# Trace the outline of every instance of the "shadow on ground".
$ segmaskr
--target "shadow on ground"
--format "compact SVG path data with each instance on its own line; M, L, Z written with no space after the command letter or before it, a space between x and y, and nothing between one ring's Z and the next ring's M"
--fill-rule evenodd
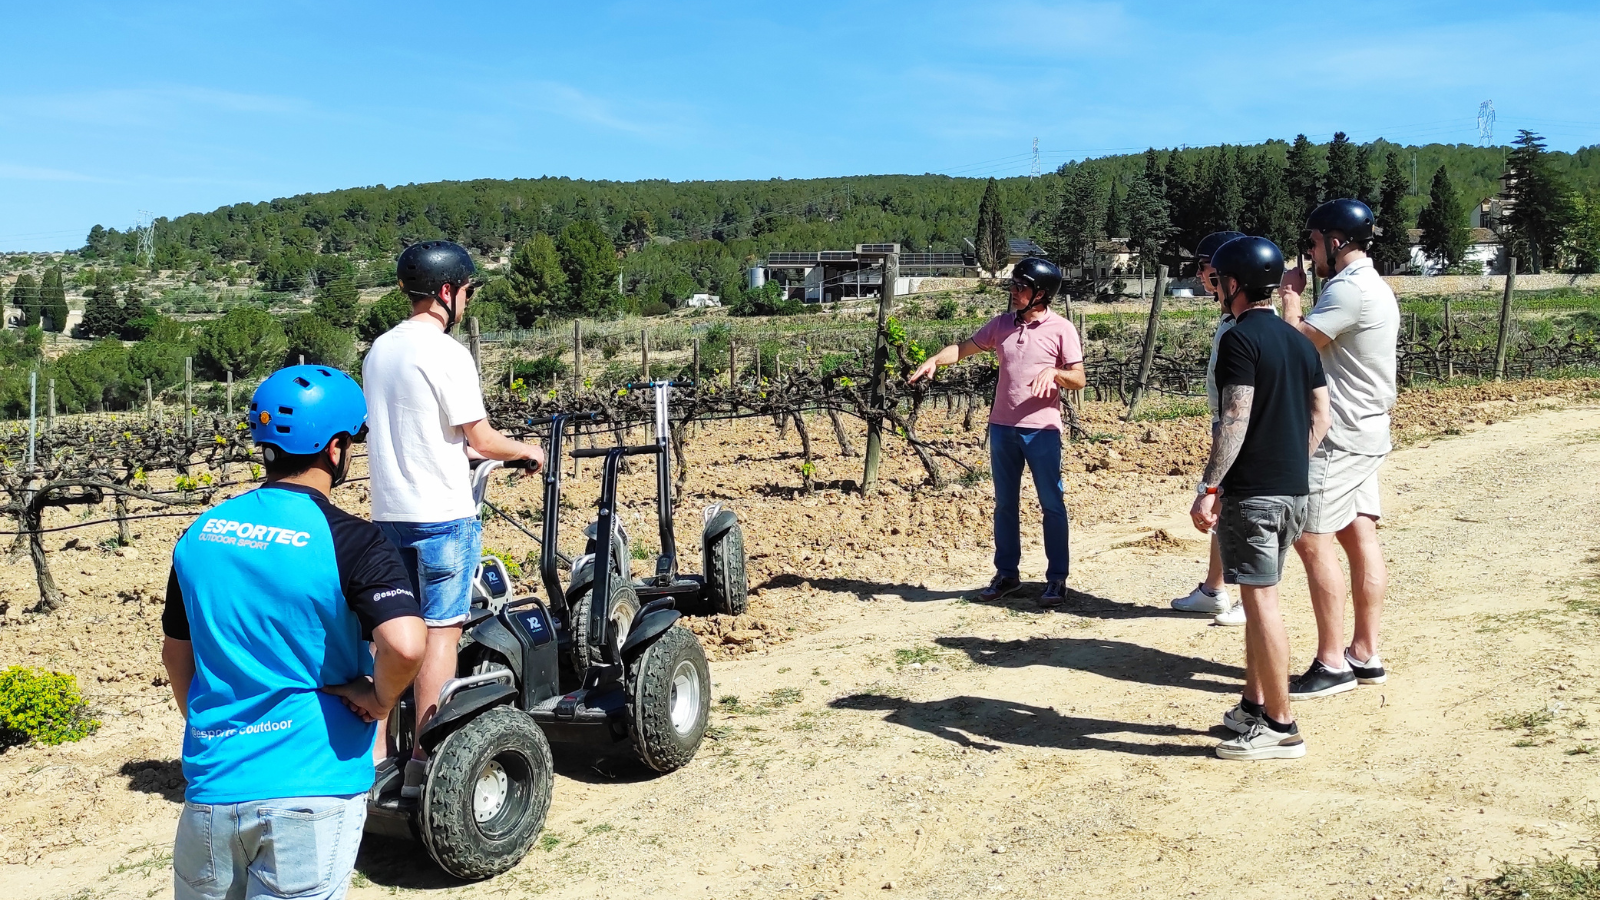
M130 778L129 790L158 795L168 802L179 803L183 802L187 783L182 771L181 761L169 760L144 759L126 761L119 769L119 774Z
M1045 665L1081 671L1110 678L1162 687L1175 687L1222 693L1239 691L1244 674L1242 668L1198 657L1181 655L1120 640L1067 637L1019 639L1006 641L953 636L934 639L939 646L965 653L972 662L985 666L1014 667Z
M961 696L935 701L916 702L881 694L868 693L845 696L829 703L836 709L889 712L884 721L921 731L969 748L994 752L1005 744L1059 749L1088 749L1149 756L1198 756L1212 753L1210 746L1171 742L1148 743L1114 737L1120 735L1140 735L1153 738L1208 737L1209 733L1161 723L1133 723L1058 714L1054 709L982 697Z
M420 842L368 833L363 836L355 866L356 872L374 884L390 888L409 890L444 890L460 888L471 883L450 876L433 860Z
M1031 612L1053 611L1086 618L1119 619L1174 617L1196 619L1201 617L1169 608L1128 603L1075 590L1069 588L1064 603L1051 607L1041 606L1040 597L1046 587L1043 583L1024 583L1022 587L1008 596L980 605ZM938 589L902 583L891 583L839 577L814 577L785 573L773 577L752 588L756 590L799 587L806 583L821 591L854 594L863 599L879 596L894 596L906 602L917 603L950 600L962 600L977 603L976 596L983 585L976 584L968 588Z

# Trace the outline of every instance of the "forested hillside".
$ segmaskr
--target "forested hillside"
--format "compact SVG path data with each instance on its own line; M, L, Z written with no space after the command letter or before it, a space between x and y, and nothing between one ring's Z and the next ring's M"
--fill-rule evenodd
M264 288L285 291L328 282L358 265L374 284L388 277L381 270L408 242L439 237L454 239L491 258L539 233L557 237L571 222L591 222L617 247L626 248L623 293L639 303L680 300L695 288L736 294L744 265L771 250L840 248L864 241L899 241L908 251L959 250L972 234L984 179L892 175L800 180L689 182L615 182L544 178L365 187L230 206L155 223L155 268L194 271L199 281L222 277L227 264L248 260ZM1117 209L1140 172L1159 171L1174 230L1156 251L1173 256L1216 223L1228 223L1283 239L1291 238L1305 204L1345 184L1376 205L1391 152L1404 179L1403 218L1413 226L1436 169L1445 167L1467 210L1497 191L1508 149L1456 145L1396 146L1380 140L1371 144L1293 145L1279 140L1253 146L1193 148L1100 158L1066 166L1037 180L1013 178L999 182L1004 218L1011 236L1030 236L1056 251L1072 238L1061 208L1097 205L1113 221L1092 223L1091 232L1116 224ZM1580 195L1600 189L1600 146L1546 155L1550 168ZM84 256L122 263L134 262L138 234L96 226L89 234ZM1093 189L1064 194L1069 175L1080 169Z

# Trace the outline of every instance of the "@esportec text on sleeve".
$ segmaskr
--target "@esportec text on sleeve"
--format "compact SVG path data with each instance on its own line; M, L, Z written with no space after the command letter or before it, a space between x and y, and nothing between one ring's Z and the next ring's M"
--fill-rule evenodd
M398 552L371 523L342 512L311 488L279 483L262 487L218 505L192 524L175 547L162 621L167 637L191 642L195 663L183 749L187 801L212 805L277 797L348 795L367 791L373 783L372 749L377 725L364 723L336 697L319 689L372 673L372 658L365 643L379 623L421 613Z

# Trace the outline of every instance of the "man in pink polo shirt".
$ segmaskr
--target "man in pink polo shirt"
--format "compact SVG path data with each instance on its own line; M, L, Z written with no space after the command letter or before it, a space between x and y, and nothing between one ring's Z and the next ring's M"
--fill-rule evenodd
M1060 391L1081 389L1087 384L1080 339L1073 325L1048 307L1063 281L1059 267L1045 260L1031 257L1016 263L1010 281L1010 310L989 321L970 340L947 346L926 360L909 378L910 382L932 377L937 369L980 352L995 352L999 363L998 385L989 420L991 461L994 489L995 575L977 599L991 602L1016 591L1021 585L1019 568L1021 553L1019 513L1021 479L1024 463L1031 472L1043 514L1044 543L1047 559L1046 588L1039 602L1046 606L1061 604L1069 571L1068 520L1060 471L1061 439Z

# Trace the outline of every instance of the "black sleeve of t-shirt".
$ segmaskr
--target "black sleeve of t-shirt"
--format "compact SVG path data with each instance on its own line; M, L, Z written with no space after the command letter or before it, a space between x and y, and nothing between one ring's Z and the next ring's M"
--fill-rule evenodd
M1309 339L1304 339L1307 346L1305 349L1309 351L1310 375L1308 383L1312 390L1327 386L1326 376L1320 353Z
M1231 386L1256 386L1256 364L1258 356L1258 349L1237 326L1224 334L1219 344L1217 364L1215 371L1216 382L1219 388Z
M169 575L165 591L162 623L164 635L175 640L191 641L191 630L185 607L175 568L169 568Z
M316 502L327 518L344 595L348 604L361 623L363 639L370 640L374 629L384 622L406 616L421 617L421 610L398 550L374 524L344 512L325 500L318 498Z

